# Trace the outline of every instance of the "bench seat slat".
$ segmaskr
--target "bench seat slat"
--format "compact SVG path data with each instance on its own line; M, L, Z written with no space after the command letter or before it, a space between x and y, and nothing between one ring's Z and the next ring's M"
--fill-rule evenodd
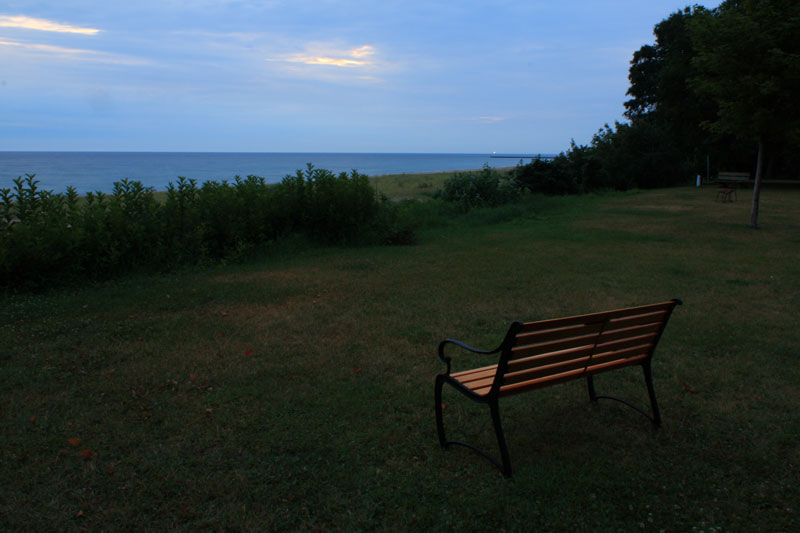
M494 373L487 377L480 379L465 381L459 380L462 384L471 390L475 391L479 389L490 388L493 384L495 379L496 369Z
M497 364L487 366L458 372L457 372L450 375L460 381L466 381L472 378L478 378L483 377L482 374L486 372L490 371L492 375L494 374Z
M477 394L484 395L488 393L495 379L498 364L488 366L459 372L450 375L463 385Z

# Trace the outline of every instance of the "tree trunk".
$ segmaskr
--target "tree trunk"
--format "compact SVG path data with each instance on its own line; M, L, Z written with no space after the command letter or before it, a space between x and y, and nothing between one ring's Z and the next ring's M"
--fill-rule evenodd
M764 144L763 138L759 139L758 148L757 164L752 201L751 208L750 227L756 229L759 209L760 188L763 170Z

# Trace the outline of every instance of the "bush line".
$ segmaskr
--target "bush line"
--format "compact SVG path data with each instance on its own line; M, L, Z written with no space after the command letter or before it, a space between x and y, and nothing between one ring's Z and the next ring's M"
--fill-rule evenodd
M162 270L209 261L237 261L252 254L265 245L292 234L304 234L315 243L341 245L408 244L414 241L416 227L423 223L434 224L477 208L493 208L521 200L525 194L576 194L605 189L648 188L675 184L681 180L667 180L646 168L628 168L609 155L615 151L604 146L609 137L596 136L591 147L576 146L548 161L537 158L525 165L521 163L506 176L486 165L481 171L456 173L445 181L432 206L421 211L410 201L396 203L377 193L367 176L354 171L336 174L310 165L274 185L257 176L235 177L234 181L208 181L198 187L196 180L180 177L168 186L164 202L156 201L153 189L128 178L114 183L111 195L96 191L80 198L72 186L63 193L40 190L34 174L15 179L13 189L0 188L0 287L42 287L82 279L102 279L137 270Z
M286 235L303 233L316 243L342 245L373 244L404 244L413 240L413 228L399 225L397 206L377 194L366 176L356 172L336 174L309 164L307 168L285 178L278 184L267 184L263 178L251 175L229 181L208 181L198 188L196 180L179 177L176 183L169 183L164 202L157 201L152 188L127 179L114 183L112 194L94 192L81 199L72 186L63 193L40 190L34 174L13 180L14 188L0 188L0 284L4 287L38 287L82 279L108 278L135 270L164 270L209 260L237 260Z

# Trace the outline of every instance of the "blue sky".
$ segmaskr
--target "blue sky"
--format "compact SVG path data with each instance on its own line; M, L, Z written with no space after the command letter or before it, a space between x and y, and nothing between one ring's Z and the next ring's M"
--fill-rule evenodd
M558 152L568 148L571 139L585 144L602 125L622 119L629 63L634 50L653 41L652 26L687 3L671 0L454 1L380 0L370 1L286 0L137 0L124 2L87 0L25 1L7 0L0 4L0 150L254 151L259 152Z

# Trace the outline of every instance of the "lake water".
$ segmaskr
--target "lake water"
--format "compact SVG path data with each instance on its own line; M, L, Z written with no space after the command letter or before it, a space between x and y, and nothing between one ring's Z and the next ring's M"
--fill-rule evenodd
M306 167L306 163L338 173L355 169L360 173L372 176L390 174L479 169L486 165L496 168L516 165L523 156L512 158L494 158L488 154L331 153L254 153L78 152L22 152L0 151L0 187L11 188L13 179L26 174L35 174L41 189L63 192L71 185L81 194L94 191L111 192L114 182L127 178L140 181L146 186L162 191L180 176L196 179L199 185L208 180L231 180L236 176L256 175L264 178L269 182L278 182L284 177Z

